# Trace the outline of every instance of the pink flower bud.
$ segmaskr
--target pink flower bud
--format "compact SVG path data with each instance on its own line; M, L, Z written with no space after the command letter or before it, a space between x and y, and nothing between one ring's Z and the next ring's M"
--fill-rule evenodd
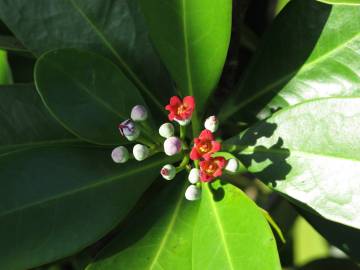
M131 113L131 119L134 121L143 121L147 119L148 115L147 111L145 107L141 105L137 105L133 107Z
M180 152L181 150L181 140L178 138L173 136L166 139L164 143L164 151L166 155L171 156L172 156Z
M112 150L111 156L114 162L117 163L125 163L129 158L129 153L127 149L123 146L119 146Z
M139 136L140 135L140 131L138 127L136 125L131 119L126 119L128 120L123 121L118 127L121 134L122 135L124 136L130 141L136 140Z

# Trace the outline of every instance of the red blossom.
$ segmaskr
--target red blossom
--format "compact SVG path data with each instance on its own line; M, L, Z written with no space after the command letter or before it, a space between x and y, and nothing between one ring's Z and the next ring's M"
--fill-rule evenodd
M194 139L194 145L192 149L190 154L190 158L193 160L197 160L202 158L207 160L211 158L211 155L220 150L222 145L218 142L214 140L214 137L211 131L205 129L201 132L199 137Z
M226 164L226 160L222 157L215 157L217 158L212 158L208 160L204 160L200 162L200 180L203 182L209 182L213 180L213 179L222 175L223 168L224 168Z
M165 109L169 111L169 113L168 117L170 121L176 120L179 121L185 121L190 119L194 110L195 106L195 101L193 96L187 96L182 100L178 97L177 96L173 96L170 100L170 104L166 105Z

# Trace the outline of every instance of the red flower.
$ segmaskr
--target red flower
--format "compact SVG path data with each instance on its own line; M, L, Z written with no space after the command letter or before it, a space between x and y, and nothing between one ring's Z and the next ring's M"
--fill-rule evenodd
M199 137L194 139L194 145L192 149L190 154L190 158L193 160L197 160L201 158L206 159L210 159L212 154L220 150L221 149L221 145L219 142L215 141L213 135L210 131L205 129L201 133Z
M217 158L212 158L208 160L204 160L200 162L200 180L203 182L208 182L212 180L217 177L221 176L222 175L222 171L226 163L226 160L222 157L215 157Z
M165 109L169 111L169 113L168 117L170 121L176 120L177 121L185 121L190 120L191 117L195 107L195 101L193 96L187 96L181 101L180 97L174 96L170 98L170 104L166 105Z

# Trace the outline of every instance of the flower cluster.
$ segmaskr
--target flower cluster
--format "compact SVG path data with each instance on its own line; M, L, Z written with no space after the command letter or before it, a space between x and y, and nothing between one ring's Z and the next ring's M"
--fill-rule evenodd
M171 164L166 164L161 168L160 173L164 179L169 180L174 179L177 173L185 169L189 171L188 180L190 184L186 190L185 195L186 199L191 201L199 199L201 195L201 187L203 182L209 182L221 176L224 170L231 172L235 172L238 168L238 162L235 158L227 160L219 155L215 156L213 155L221 150L221 143L215 140L214 134L217 130L219 125L217 118L213 116L208 117L204 123L204 130L202 130L198 137L194 139L189 147L187 140L186 126L191 122L195 108L195 99L191 96L187 96L182 99L173 95L165 109L169 112L168 119L172 122L174 121L179 124L180 136L176 136L177 129L172 123L168 122L161 125L158 132L163 139L162 150L158 144L151 147L143 144L135 144L133 147L133 155L136 160L141 161L147 158L153 152L163 151L166 155L171 156L181 153L183 154L183 159L177 167ZM125 137L130 141L139 141L140 132L139 123L147 120L148 114L144 106L136 105L131 112L131 117L121 123L118 127L121 135ZM117 163L125 163L129 158L129 151L123 146L118 146L112 152L112 159Z

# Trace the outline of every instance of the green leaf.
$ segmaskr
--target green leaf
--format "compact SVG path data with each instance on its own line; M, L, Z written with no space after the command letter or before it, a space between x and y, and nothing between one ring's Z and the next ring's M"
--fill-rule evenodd
M24 0L15 0L13 1L0 1L0 18L11 30L25 47L32 51L35 55L39 56L46 51L61 48L77 48L90 50L107 57L117 64L133 83L138 87L149 103L158 109L163 109L163 105L168 101L168 96L163 92L173 93L169 78L164 69L150 42L144 20L136 1L130 0L106 0L98 1L76 0L56 0L56 2L45 0L39 0L35 2Z
M1 50L0 51L0 85L13 83L12 82L12 77L10 67L8 63L7 57L7 53L5 51Z
M0 124L1 128L0 137L0 154L16 149L56 143L65 142L72 142L76 143L81 140L75 138L70 134L51 117L45 108L33 85L31 84L22 84L20 85L14 85L0 86Z
M50 147L40 147L28 149L23 149L0 155L0 252L0 268L16 270L27 269L59 259L79 251L102 237L121 221L134 205L144 191L154 180L163 164L174 162L180 157L165 158L161 155L150 158L141 163L133 161L120 165L114 163L110 158L111 149L103 149L92 147L76 147L55 145Z
M333 4L350 5L360 5L360 0L319 0L317 1L323 2L329 4Z
M5 50L12 51L27 52L26 48L14 37L9 35L4 35L0 34L0 48Z
M38 91L47 107L53 116L66 128L78 137L94 143L113 145L126 142L117 129L117 125L123 121L129 118L132 107L138 104L145 105L145 102L136 88L123 74L114 64L101 56L88 52L75 49L60 49L45 54L38 59L35 68L35 81ZM143 135L149 131L144 130Z
M233 95L229 97L228 103L222 107L220 118L224 119L235 114L244 121L254 120L255 115L261 119L269 116L271 111L308 100L317 98L339 96L360 96L360 49L358 45L360 41L360 14L360 7L354 6L332 6L311 0L292 0L276 18L272 26L265 36L261 45L247 74L234 90Z
M218 180L212 186L206 185L203 190L200 209L194 231L193 248L193 265L192 269L223 269L236 270L234 269L270 270L281 269L276 246L276 242L271 230L260 210L241 190L229 184L221 186Z
M155 191L156 196L153 196L149 206L139 213L135 213L135 217L98 255L95 262L86 269L91 270L120 269L135 269L133 270L147 269L151 270L156 269L191 269L192 243L193 229L196 218L199 202L190 202L185 199L184 194L187 185L183 177L177 177L159 194Z
M226 142L227 146L235 145L234 151L245 166L261 180L268 184L301 207L309 207L327 219L341 223L356 228L360 228L360 209L358 201L360 197L360 189L358 184L360 172L360 134L359 130L360 116L360 98L329 98L310 101L286 108L276 113L266 121L262 121L247 130L242 134L231 139Z
M316 214L310 212L303 209L297 208L297 209L301 214L328 242L337 247L343 251L356 261L360 261L360 230L350 227L334 222L327 220Z
M147 20L149 27L150 34L158 51L166 66L170 72L177 85L178 89L182 95L190 95L195 96L199 112L201 112L208 97L217 85L225 60L229 43L231 31L231 19L232 1L228 0L199 0L195 1L187 0L169 0L165 2L161 0L147 1L149 0L140 0L141 6Z
M267 223L257 206L239 190L229 184L225 186L219 187L219 181L213 186L219 189L213 191L218 195L226 195L219 201L214 201L213 195L208 186L204 186L200 207L198 202L190 202L185 200L184 196L185 188L189 185L179 176L176 183L172 183L162 191L161 195L156 196L149 207L144 209L142 213L135 213L136 218L100 253L95 262L86 269L91 270L120 269L204 269L280 269L275 240Z

